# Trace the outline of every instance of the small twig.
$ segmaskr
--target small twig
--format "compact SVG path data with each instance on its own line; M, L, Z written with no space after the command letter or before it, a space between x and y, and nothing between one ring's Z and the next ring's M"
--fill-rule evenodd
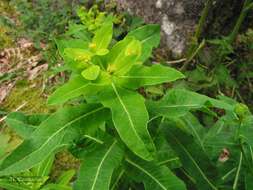
M24 107L28 102L24 102L24 103L14 110L14 112L18 111ZM6 116L5 116L0 119L0 123L6 119L8 117Z
M190 56L180 69L182 71L184 71L187 67L189 64L199 52L205 45L206 44L204 39L203 41L202 39L202 41L196 49Z
M175 64L179 63L184 62L188 59L184 58L182 58L182 59L170 61L166 61L167 64Z
M243 155L242 156L242 152L240 155L239 164L237 168L237 170L235 178L233 185L233 190L236 190L237 189L237 185L238 181L241 168Z
M169 64L167 65L180 63L187 61L187 59L185 58L181 58L183 59L169 61L163 62L167 64ZM153 61L152 63L155 64L159 64L160 62Z

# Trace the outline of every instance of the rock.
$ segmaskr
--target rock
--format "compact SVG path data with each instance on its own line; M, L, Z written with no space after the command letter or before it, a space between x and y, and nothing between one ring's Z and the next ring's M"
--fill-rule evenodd
M206 0L117 0L116 2L119 10L125 10L132 14L139 16L143 18L145 22L150 23L157 23L161 25L162 35L161 45L168 48L172 53L173 57L177 57L182 55L186 48L187 44L193 33L200 17L202 11L204 7ZM223 31L230 31L234 24L240 12L243 2L244 1L232 0L228 0L218 1L214 0L212 9L209 13L209 17L206 23L208 30L205 31L206 34L210 35L210 30L212 34L219 33L219 35L227 33Z
M117 4L120 9L126 10L135 15L139 16L143 18L145 22L150 23L158 23L161 25L162 35L161 45L166 45L172 52L174 56L180 56L184 51L189 37L192 33L198 20L199 15L202 9L205 0L136 0L118 0Z

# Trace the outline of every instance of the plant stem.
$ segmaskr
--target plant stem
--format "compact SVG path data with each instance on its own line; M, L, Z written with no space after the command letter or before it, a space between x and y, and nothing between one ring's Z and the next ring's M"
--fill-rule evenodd
M213 2L213 0L207 0L206 5L205 3L205 8L203 10L201 14L201 17L199 21L198 25L196 29L195 36L194 36L197 41L198 41L203 31L205 22L207 18L208 14Z
M236 171L236 168L234 168L231 170L225 175L221 178L223 181L229 176Z
M252 165L252 164L249 160L243 146L243 142L240 140L240 146L241 152L243 156L243 157L247 164L250 172L252 173L250 174L253 174Z
M88 135L85 135L83 136L94 141L100 144L103 144L104 142L98 139Z
M192 41L189 48L187 53L186 56L187 61L183 64L180 70L185 70L189 64L190 62L204 45L204 39L199 45L199 40L204 28L205 23L210 9L213 3L213 0L207 0L204 8L201 14L201 16L199 21L194 35L192 39Z
M123 175L125 171L123 170L122 170L117 178L115 182L112 186L111 190L114 190L117 186L118 183Z
M196 47L194 52L192 52L192 53L188 58L186 62L184 63L180 69L180 71L182 71L186 70L187 67L194 58L205 45L206 44L204 39L198 46L199 47Z
M252 7L252 0L245 0L242 10L235 26L228 39L229 43L233 43L235 40L239 32L241 26L246 17L248 12Z
M236 171L236 168L234 168L231 170L221 178L223 181L234 172Z
M238 166L235 178L233 185L233 190L236 190L238 181L241 168L242 162L242 153L240 153L239 165Z

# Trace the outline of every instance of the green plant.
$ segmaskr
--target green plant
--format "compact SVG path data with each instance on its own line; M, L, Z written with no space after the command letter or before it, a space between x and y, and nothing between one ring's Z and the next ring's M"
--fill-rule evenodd
M252 81L250 76L251 68L251 45L249 32L244 34L239 35L239 31L247 16L252 8L252 0L245 0L241 12L233 29L229 35L212 39L200 39L203 29L204 21L206 20L208 11L210 8L212 1L208 1L204 10L189 50L186 55L187 61L182 65L181 69L187 77L188 80L186 85L194 91L200 91L206 94L210 94L215 95L220 94L224 94L237 99L242 102L247 103L250 107L252 96ZM244 93L247 91L251 93Z
M0 170L0 176L7 176L28 170L47 159L52 154L63 149L67 149L82 162L78 176L73 186L74 190L85 189L96 190L119 189L159 189L163 190L208 189L249 189L253 160L250 153L253 142L251 141L253 117L246 106L238 103L226 97L215 99L184 89L170 88L163 98L157 101L146 99L136 91L141 87L171 82L184 78L183 74L172 68L157 64L150 66L143 64L151 57L152 49L158 46L160 39L160 28L156 25L146 25L129 32L122 40L111 46L113 31L112 21L108 20L99 28L91 38L81 38L75 35L66 39L58 39L57 43L60 53L64 60L67 68L72 71L70 79L66 84L56 90L48 99L48 105L63 105L59 110L43 119L36 122L38 126L34 128L28 116L12 113L6 119L8 125L24 138L23 143L1 161ZM220 151L226 152L225 157Z
M37 43L42 40L45 42L47 40L52 40L51 38L58 34L63 32L70 18L73 18L72 11L72 5L68 5L69 2L65 1L57 1L59 0L53 2L48 0L42 0L33 2L25 0L19 1L12 0L11 2L16 8L20 15L19 18L22 25L20 31L28 37L32 38Z
M9 14L13 14L13 12L10 7L6 1L4 1L0 3L0 10L2 13L0 17L0 49L3 49L9 47L13 44L14 31L12 28L14 24L12 20L8 17L8 15ZM8 11L8 14L5 13Z
M66 190L71 190L70 184L69 184L71 180L75 174L75 171L73 170L66 171L62 173L62 175L58 178L56 182L50 182L49 179L50 172L52 168L54 159L54 155L51 155L47 158L41 163L38 166L34 167L28 171L24 172L14 175L6 177L0 179L0 187L4 188L7 190L21 190L19 189L26 190L61 190L59 189Z
M98 5L95 5L88 10L84 7L79 8L77 11L78 16L79 16L82 23L86 28L89 31L94 31L99 28L100 28L103 22L105 21L106 17L106 13L104 12L100 12L98 9Z
M83 5L85 4L78 1L58 0L53 1L49 0L37 0L33 1L25 0L11 0L10 5L16 9L19 25L13 27L16 32L16 37L25 37L30 39L34 42L34 46L41 51L45 60L51 64L49 65L54 65L58 61L59 57L57 57L56 50L54 42L55 37L60 35L64 33L69 21L75 22L79 21L77 17L74 10L79 6Z
M59 189L69 190L73 189L69 186L70 181L73 177L75 175L75 171L73 170L64 171L58 178L55 182L50 180L50 175L55 157L53 152L45 159L42 162L28 170L15 174L9 176L5 176L0 178L0 188L3 188L7 190L20 190L18 189L27 190L53 190L53 189L57 190ZM44 120L48 118L49 114L43 114L25 115L19 112L11 113L6 121L6 123L10 126L16 131L20 138L24 139L28 139L30 135L38 126ZM7 133L2 133L1 137L0 158L6 157L6 153L13 149L13 147L14 140L9 140L14 137L12 137ZM17 145L14 146L17 147ZM15 143L20 144L20 143Z

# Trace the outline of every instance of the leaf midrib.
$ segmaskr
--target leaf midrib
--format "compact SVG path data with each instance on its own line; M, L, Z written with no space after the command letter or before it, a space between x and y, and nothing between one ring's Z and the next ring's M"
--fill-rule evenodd
M102 166L105 160L113 148L116 143L116 141L114 141L110 147L106 152L101 161L97 169L97 170L94 180L91 190L94 190L97 180L99 174Z
M116 95L126 114L127 114L127 117L130 123L130 125L135 134L138 139L142 142L142 140L139 136L136 130L135 129L133 121L132 122L131 116L126 107L117 90L115 85L113 84L115 83L111 83L111 84Z
M31 153L26 156L20 160L16 162L12 165L11 165L3 170L3 171L9 168L11 168L21 162L29 157L33 154L34 154L40 150L45 146L46 146L48 142L50 142L51 139L66 128L73 123L81 119L94 113L103 109L105 108L103 107L99 107L101 108L98 108L77 118L66 124L61 128L54 133L53 134L50 138L48 138L46 142L41 145L38 149ZM1 171L0 174L1 176Z
M75 92L80 90L88 86L90 83L86 83L88 84L83 85L80 87L73 90L68 93L65 94L60 97L63 97L58 101L55 102L61 102L62 100L61 99L64 98L65 100L65 97L72 96L70 95L75 93Z
M188 125L189 125L196 137L199 142L200 145L203 150L205 150L204 145L203 147L203 143L198 133L195 128L189 120L185 118L184 120L185 120Z
M108 35L108 32L110 35L110 32L106 31L106 34L105 32L104 36L100 42L98 47L96 48L98 49L102 48L101 47ZM105 27L107 27L106 25Z
M156 32L154 31L150 34L148 34L150 35L146 38L142 40L139 41L142 43L144 43L153 37L153 34L154 36ZM135 32L143 29L145 26L143 27L138 28L140 29L135 30ZM131 36L135 36L132 34L128 35Z
M158 179L156 179L156 177L151 174L142 167L140 166L128 159L125 160L130 163L130 164L134 166L143 172L156 182L162 189L167 190L167 189L164 185L160 183Z
M177 143L178 144L181 146L184 151L189 157L190 159L194 164L199 171L203 178L205 179L212 189L217 190L218 190L209 180L201 169L198 165L194 159L191 155L183 145L174 135L172 135L175 140Z

